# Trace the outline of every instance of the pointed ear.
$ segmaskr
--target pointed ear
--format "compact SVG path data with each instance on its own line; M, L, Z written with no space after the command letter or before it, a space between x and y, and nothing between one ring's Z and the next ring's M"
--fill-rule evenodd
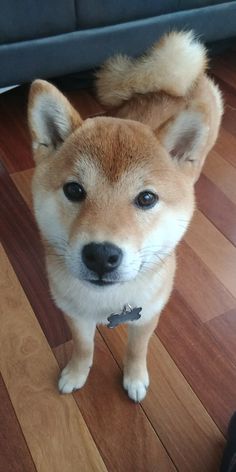
M182 168L188 170L188 173L192 174L196 180L198 177L206 156L206 151L209 128L204 114L197 110L188 109L181 112L162 127L157 134L159 139L171 156L174 159L178 162Z
M61 92L51 84L42 80L35 80L31 86L29 97L28 110L28 118L33 144L33 148L37 153L37 150L44 148L44 151L57 149L74 130L82 124L82 120L80 116Z

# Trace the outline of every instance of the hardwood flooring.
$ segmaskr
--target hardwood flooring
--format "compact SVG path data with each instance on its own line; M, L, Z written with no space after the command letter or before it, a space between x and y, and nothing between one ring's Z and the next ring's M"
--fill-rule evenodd
M148 360L151 376L150 390L144 401L138 405L133 404L122 389L122 359L126 336L124 326L112 331L100 326L96 334L95 360L86 387L72 395L60 396L56 387L59 368L64 366L71 352L71 337L62 315L51 300L45 273L42 248L38 232L32 213L31 182L34 164L32 159L26 117L27 87L21 87L0 96L0 290L0 366L0 472L84 472L88 471L131 472L217 472L224 447L228 421L236 408L236 138L236 62L233 54L226 53L212 61L211 73L223 92L225 103L225 112L219 138L207 161L196 187L197 208L191 226L178 250L178 269L174 291L151 341ZM68 92L68 96L84 118L104 112L90 90Z

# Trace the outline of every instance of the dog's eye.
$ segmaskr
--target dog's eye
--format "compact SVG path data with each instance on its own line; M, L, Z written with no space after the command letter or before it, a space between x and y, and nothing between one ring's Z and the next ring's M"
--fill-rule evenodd
M158 201L158 195L157 195L150 191L143 191L137 195L134 202L136 206L142 209L149 209L153 207Z
M84 189L81 185L76 182L69 182L65 184L64 183L63 189L64 193L68 200L75 202L79 202L83 201L86 197L86 193Z

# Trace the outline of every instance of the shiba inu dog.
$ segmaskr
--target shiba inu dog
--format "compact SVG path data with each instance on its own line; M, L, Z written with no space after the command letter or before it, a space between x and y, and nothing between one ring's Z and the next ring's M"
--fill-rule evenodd
M58 387L63 394L83 387L89 373L93 358L95 328L98 323L108 324L107 318L113 313L123 313L136 311L142 315L128 322L128 344L124 364L123 384L131 400L140 401L145 397L149 382L146 358L149 339L157 324L159 316L171 293L175 271L175 249L187 229L194 210L194 184L198 178L205 159L216 140L223 110L221 96L217 87L205 74L207 61L205 49L190 33L174 32L165 36L140 59L117 56L107 61L97 75L97 93L101 103L116 110L113 117L103 116L83 120L63 95L53 85L37 79L32 85L29 100L29 120L36 166L33 182L34 211L45 247L47 269L51 292L56 304L65 314L72 332L74 347L72 358L61 374Z

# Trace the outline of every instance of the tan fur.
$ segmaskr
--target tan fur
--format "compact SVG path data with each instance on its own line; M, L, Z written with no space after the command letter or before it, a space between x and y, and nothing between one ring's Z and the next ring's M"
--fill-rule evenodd
M149 322L141 326L130 325L128 329L128 339L127 350L124 362L124 388L128 391L135 401L139 401L138 391L142 397L145 397L147 389L149 385L149 377L147 367L147 356L148 344L151 336L156 327L158 320L158 315ZM132 392L130 389L130 379L132 379Z
M77 388L81 388L84 384L86 380L93 361L94 342L93 342L95 331L96 325L95 323L91 324L88 329L87 324L80 321L79 324L74 318L67 317L67 322L70 328L72 334L73 340L73 351L72 356L69 362L63 371L63 376L61 376L59 388L66 393L74 389L74 384L75 383L71 384L71 378L73 378L76 383Z
M121 104L123 100L129 100L135 92L145 94L149 92L164 91L169 94L175 96L184 96L196 81L200 74L204 72L206 65L206 56L204 47L195 40L192 32L184 33L179 33L173 32L165 36L148 51L143 57L136 60L123 56L119 55L109 59L104 65L97 75L97 86L98 96L100 100L104 105L113 106L117 106Z
M146 363L146 354L148 342L159 316L171 293L175 271L175 248L187 229L194 210L194 183L197 179L207 154L214 144L217 136L223 109L221 97L217 88L205 74L206 56L205 50L193 37L191 33L173 33L163 38L144 58L134 60L119 58L111 61L101 69L97 83L98 95L109 105L119 104L114 117L98 117L82 121L80 116L63 96L51 85L43 81L37 81L32 85L29 103L29 122L31 130L36 167L33 183L33 190L35 214L45 245L47 269L51 291L56 303L69 318L74 342L74 352L71 360L62 372L59 382L59 389L65 393L81 387L85 382L92 362L94 329L97 323L107 323L107 317L114 312L120 312L127 303L133 306L142 306L142 317L129 325L129 339L124 371L124 387L133 400L140 401L144 398L149 381ZM85 267L81 257L83 246L91 242L103 243L106 240L122 249L123 255L122 263L115 273L108 276L107 281L117 282L105 287L96 287L89 282L92 276ZM80 203L70 202L63 193L63 185L69 181L78 182L86 191L86 199ZM159 200L153 209L143 211L135 205L135 199L144 189L158 194Z

